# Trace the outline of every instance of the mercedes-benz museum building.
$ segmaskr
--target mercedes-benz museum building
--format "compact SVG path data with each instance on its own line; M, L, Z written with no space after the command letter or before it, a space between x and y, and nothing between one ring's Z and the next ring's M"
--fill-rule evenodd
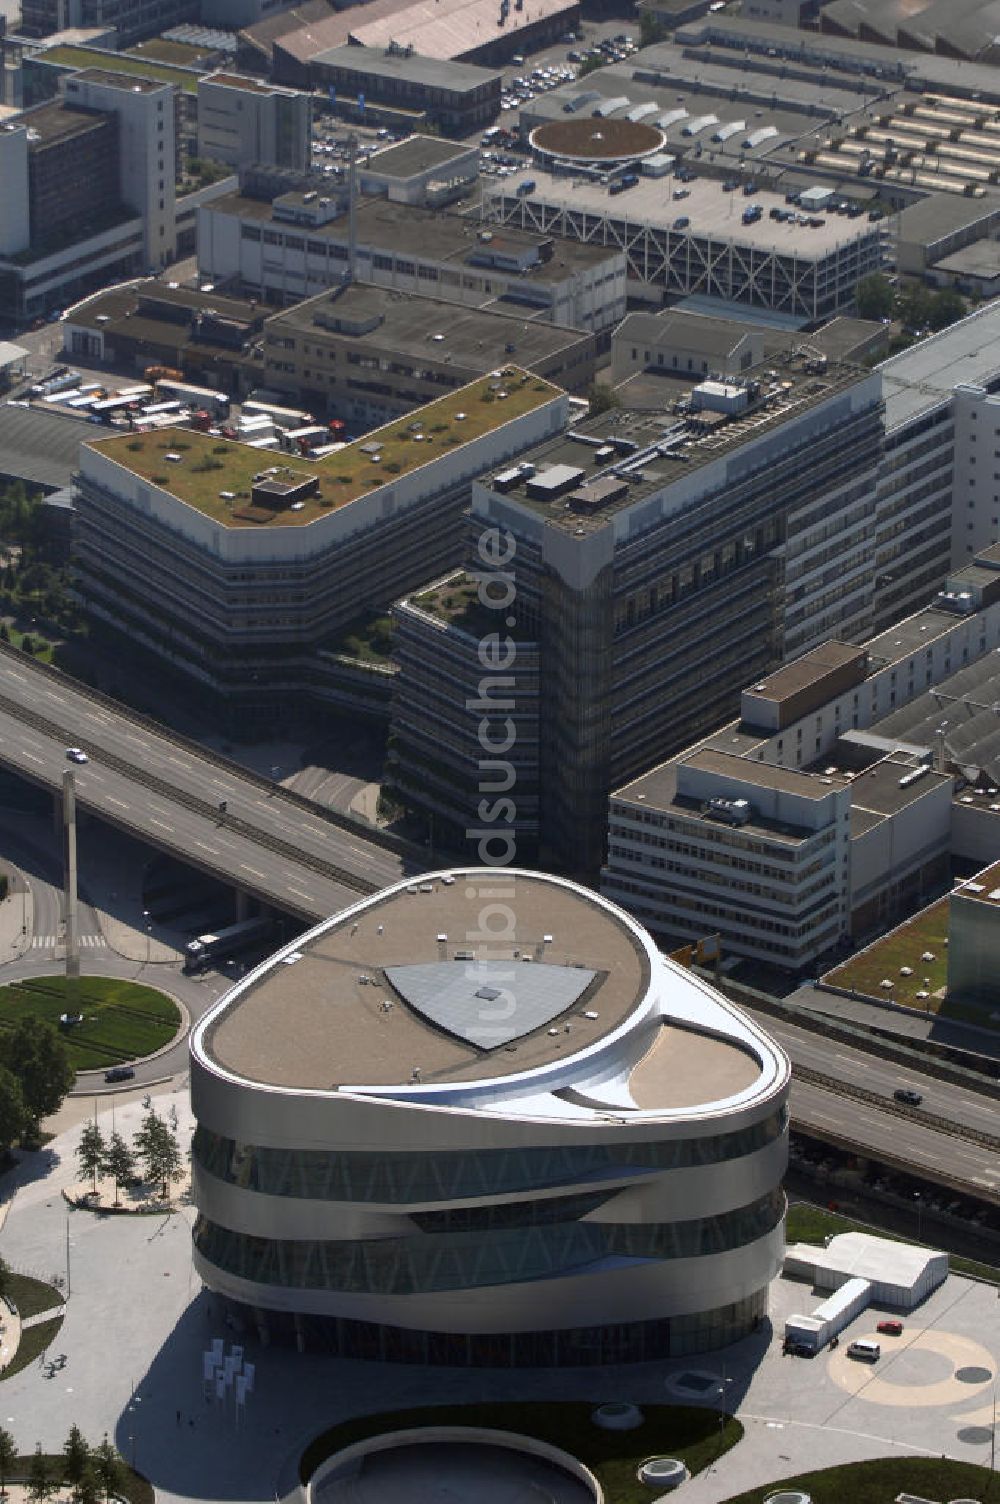
M568 880L497 868L441 872L398 884L319 924L250 973L201 1019L191 1042L196 1270L262 1334L363 1358L463 1365L569 1365L661 1358L722 1347L751 1331L767 1314L768 1288L782 1261L790 1067L785 1055L759 1028L705 982L662 956L644 929L615 905Z

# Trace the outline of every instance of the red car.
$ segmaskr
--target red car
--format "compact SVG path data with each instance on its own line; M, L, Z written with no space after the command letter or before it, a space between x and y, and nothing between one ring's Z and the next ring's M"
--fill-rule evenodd
M887 1319L877 1323L877 1332L883 1335L900 1336L903 1331L903 1324L900 1320L894 1319Z

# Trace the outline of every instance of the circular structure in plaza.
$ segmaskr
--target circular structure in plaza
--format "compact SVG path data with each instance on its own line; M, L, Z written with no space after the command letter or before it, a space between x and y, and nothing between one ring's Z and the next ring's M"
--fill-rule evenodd
M531 130L529 140L532 147L541 157L595 164L611 164L645 157L662 150L666 140L665 132L651 125L626 119L606 119L593 117L550 121Z
M640 1481L652 1488L656 1487L670 1489L678 1486L688 1478L689 1474L685 1463L680 1459L665 1457L652 1457L642 1464L638 1474Z
M571 1454L535 1438L486 1429L444 1426L415 1428L376 1436L347 1447L318 1468L307 1486L308 1504L429 1504L476 1497L483 1504L525 1504L536 1500L554 1504L603 1504L603 1493L592 1473Z

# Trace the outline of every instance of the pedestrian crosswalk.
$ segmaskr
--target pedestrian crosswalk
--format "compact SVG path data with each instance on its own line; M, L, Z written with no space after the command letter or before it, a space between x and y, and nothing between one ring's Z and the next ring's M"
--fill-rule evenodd
M32 938L31 949L49 950L65 944L64 937L56 935L37 935ZM106 947L107 942L104 936L100 934L88 934L77 937L81 948L95 948Z

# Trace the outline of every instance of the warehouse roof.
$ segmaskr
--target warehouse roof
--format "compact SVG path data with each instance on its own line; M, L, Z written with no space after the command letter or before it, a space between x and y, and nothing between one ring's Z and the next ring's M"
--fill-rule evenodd
M495 71L470 64L424 56L419 53L356 45L340 45L315 55L311 61L328 68L338 67L383 79L397 79L454 92L462 92L480 87L496 75Z
M881 363L878 369L882 376L886 407L885 425L887 434L947 401L956 384L970 384L992 388L1000 384L1000 300L995 300L942 331L921 341L908 350Z
M898 219L898 237L900 241L925 244L931 252L935 242L958 231L1000 217L1000 203L991 198L977 200L949 193L933 193L903 209ZM987 233L985 224L982 233Z
M67 486L77 466L81 441L95 432L79 418L4 405L0 409L0 474L52 492Z

